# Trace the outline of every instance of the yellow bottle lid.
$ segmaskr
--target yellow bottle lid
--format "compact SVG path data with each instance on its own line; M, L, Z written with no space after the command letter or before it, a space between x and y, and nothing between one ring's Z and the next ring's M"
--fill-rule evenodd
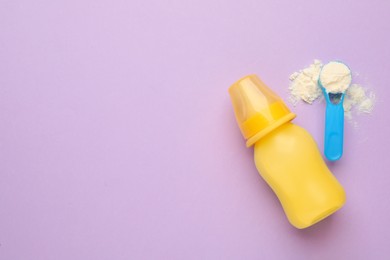
M277 95L269 88L255 75L249 75L239 80L230 87L229 91L235 114L236 119L242 134L247 141L246 143L247 147L251 146L264 136L278 127L290 121L296 117L296 115L290 111L281 98Z

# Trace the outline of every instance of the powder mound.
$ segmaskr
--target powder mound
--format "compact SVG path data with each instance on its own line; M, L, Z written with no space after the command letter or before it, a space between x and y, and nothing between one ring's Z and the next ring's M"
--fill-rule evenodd
M345 91L345 95L343 105L346 117L350 119L352 118L352 111L358 112L359 114L364 113L368 114L372 112L375 104L375 95L373 92L367 93L367 90L361 85L355 83L347 87L351 81L351 73L348 67L341 63L335 62L334 63L338 63L328 68L331 73L326 73L323 75L331 75L328 77L321 76L321 81L323 85L326 84L327 91L332 93ZM295 106L301 100L311 105L316 100L323 96L322 90L318 83L318 78L319 80L321 70L324 66L320 60L315 59L313 63L307 67L291 74L289 78L291 82L289 87L291 103Z
M295 106L299 100L303 100L307 103L311 104L318 98L322 95L322 91L318 85L318 80L322 65L321 61L317 60L314 60L314 63L310 65L310 66L292 74L290 77L291 82L292 82L289 88L291 96L290 95L290 100Z

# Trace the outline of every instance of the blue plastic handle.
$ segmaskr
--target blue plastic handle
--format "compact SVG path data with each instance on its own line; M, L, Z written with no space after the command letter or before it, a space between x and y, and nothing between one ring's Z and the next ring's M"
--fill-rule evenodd
M342 94L341 98L338 104L332 103L327 92L325 96L327 101L325 120L325 130L324 149L324 153L327 159L331 161L335 161L340 159L343 153L343 143L344 121L344 111L343 104L344 94Z

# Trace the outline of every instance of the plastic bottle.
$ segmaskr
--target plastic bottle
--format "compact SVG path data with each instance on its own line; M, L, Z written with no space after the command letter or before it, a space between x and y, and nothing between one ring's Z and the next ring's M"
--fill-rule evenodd
M229 90L234 109L237 122L246 141L247 147L254 145L254 160L259 173L272 189L280 201L290 223L300 229L308 227L327 217L342 207L345 202L345 193L343 188L329 170L323 159L313 138L306 130L290 122L296 115L290 112L285 103L254 74L241 79L231 86Z

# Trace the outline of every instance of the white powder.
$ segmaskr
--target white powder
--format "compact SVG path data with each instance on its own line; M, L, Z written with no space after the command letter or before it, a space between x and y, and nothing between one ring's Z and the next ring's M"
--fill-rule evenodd
M322 67L319 78L322 85L326 90L327 93L341 93L345 91L350 86L352 79L351 72L349 68L345 64L338 62L333 61L328 63Z
M371 91L367 96L366 92L367 92L364 87L358 84L352 84L347 90L345 96L343 105L345 113L345 116L350 119L352 118L352 108L356 108L354 109L359 113L370 113L372 112L375 100L375 94Z
M362 86L358 84L353 84L348 87L351 77L351 73L347 66L348 71L344 70L346 66L333 66L328 70L333 73L324 73L327 66L323 66L320 60L315 60L310 66L292 74L290 78L291 83L289 87L290 93L290 101L295 105L301 100L311 105L316 100L322 97L323 93L320 86L318 85L318 81L322 67L323 69L321 75L321 83L326 86L327 92L336 93L345 92L345 95L343 105L346 117L350 119L352 118L352 111L356 111L359 113L371 113L373 109L375 101L375 95L373 92L367 93L367 90ZM328 75L330 77L324 77L324 75ZM342 85L338 83L342 81Z
M322 92L318 84L318 80L322 65L321 61L317 60L313 60L315 62L308 67L303 69L298 72L295 72L289 77L292 82L289 88L291 94L290 98L291 102L295 105L300 99L310 104L315 100L321 96L322 96Z
M360 112L367 113L371 113L372 109L373 111L374 101L375 100L374 97L375 97L373 94L373 97L367 98L364 99L359 105L358 109Z

